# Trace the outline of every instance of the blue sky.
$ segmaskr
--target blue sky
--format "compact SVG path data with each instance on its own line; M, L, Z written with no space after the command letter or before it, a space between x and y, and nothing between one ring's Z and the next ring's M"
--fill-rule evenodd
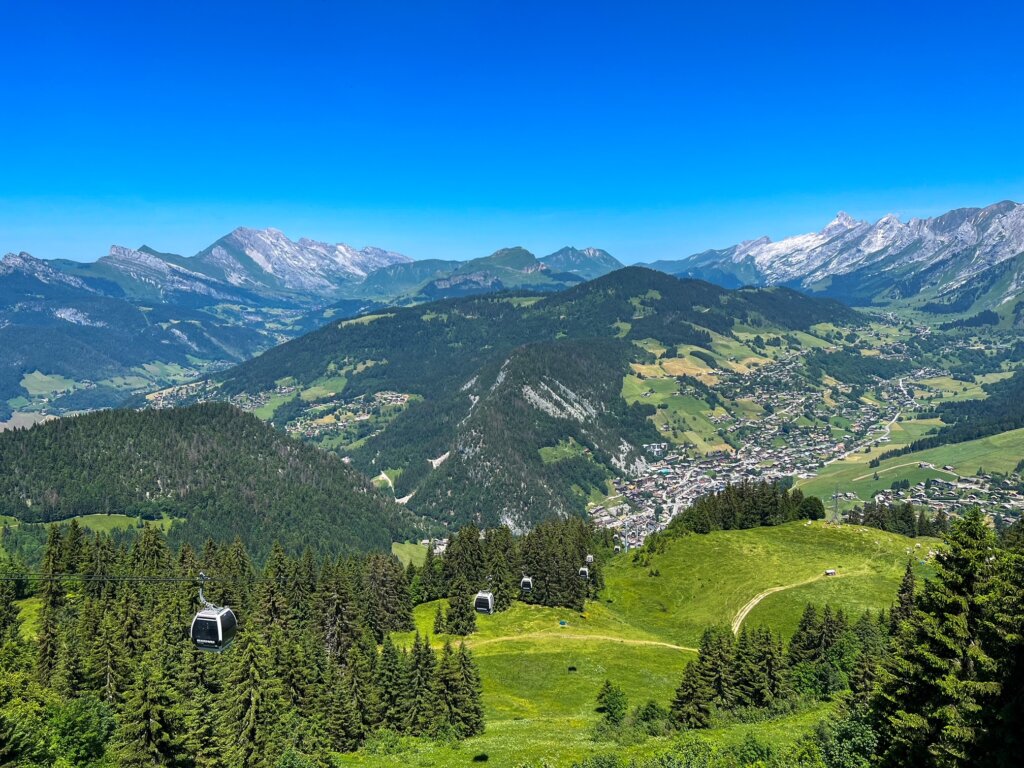
M761 3L751 4L496 2L180 2L0 3L0 252L24 250L44 258L97 259L114 243L192 254L238 225L278 227L290 235L393 248L415 257L469 258L517 243L543 255L565 244L602 246L627 262L680 256L763 234L776 238L821 227L841 208L858 217L933 215L955 207L1024 198L1024 73L1019 38L1024 16L1019 3Z

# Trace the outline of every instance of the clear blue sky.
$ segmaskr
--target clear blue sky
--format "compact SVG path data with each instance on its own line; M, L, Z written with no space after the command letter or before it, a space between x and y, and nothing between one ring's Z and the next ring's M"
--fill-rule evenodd
M1024 17L1020 3L862 2L689 3L443 2L15 2L0 0L0 252L24 250L45 258L97 259L113 242L192 254L237 225L278 227L290 235L394 248L415 257L472 257L518 243L542 255L566 244L602 246L627 262L674 257L764 234L776 237L821 228L840 208L867 219L892 211L909 216L1024 197L1024 72L1020 38Z

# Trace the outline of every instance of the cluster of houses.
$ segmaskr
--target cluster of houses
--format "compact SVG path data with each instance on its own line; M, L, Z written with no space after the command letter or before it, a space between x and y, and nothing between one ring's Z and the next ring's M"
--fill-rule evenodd
M318 403L302 412L300 416L285 425L286 432L306 439L317 440L346 433L364 422L369 422L383 414L396 415L408 404L409 394L387 391L382 391L367 395L361 395L348 400L336 399Z
M722 490L729 484L815 476L826 463L843 459L852 452L889 441L889 430L900 414L918 408L904 379L878 382L874 389L880 397L868 400L847 396L851 388L836 384L828 396L808 383L798 360L793 356L748 372L723 374L717 389L725 398L755 402L764 412L756 417L718 413L711 416L725 442L738 447L703 453L687 450L687 446L657 443L644 446L648 461L641 473L618 481L615 486L624 503L593 508L589 515L596 525L617 530L628 546L640 545L648 534L663 529L673 517L702 496ZM922 370L913 376L935 374Z
M908 503L935 513L942 511L953 518L966 510L981 505L993 518L997 513L1009 522L1019 519L1024 513L1024 481L1019 474L998 475L986 473L965 478L956 474L953 467L948 465L940 469L923 463L920 468L932 469L937 473L947 474L948 478L932 478L907 488L881 490L875 493L874 501L887 504Z

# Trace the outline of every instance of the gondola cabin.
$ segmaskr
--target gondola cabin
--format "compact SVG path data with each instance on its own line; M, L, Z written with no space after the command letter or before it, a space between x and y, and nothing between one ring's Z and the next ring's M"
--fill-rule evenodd
M527 576L523 576L521 580L520 587L522 593L528 593L532 591L533 584L532 583L532 577Z
M229 647L234 640L237 628L237 620L232 610L228 607L208 607L198 612L194 618L190 630L190 636L195 646L201 650L220 652Z
M474 603L475 610L479 613L493 614L494 610L494 597L492 592L486 591L481 591L477 593Z
M579 569L579 577L584 580L589 580L589 568L584 566Z
M615 545L613 550L615 554L619 554L621 552L621 548L619 545Z
M590 554L586 555L586 561L587 565L593 564L594 560L594 556Z

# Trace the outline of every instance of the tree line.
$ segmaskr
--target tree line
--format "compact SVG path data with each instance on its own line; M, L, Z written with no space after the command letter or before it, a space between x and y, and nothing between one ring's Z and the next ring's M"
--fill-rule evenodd
M296 559L275 545L262 568L257 568L244 545L207 543L198 554L187 543L175 552L156 528L148 527L128 546L117 546L105 535L86 532L74 524L51 527L40 571L45 578L0 583L0 764L31 765L299 768L331 765L331 754L402 734L454 741L483 731L480 674L466 646L446 643L438 650L420 634L398 641L391 634L413 630L408 574L395 557L376 555L320 560L309 551ZM232 607L239 619L239 638L225 654L196 651L187 635L197 603L194 578L202 568L213 580L206 584L206 598ZM31 596L39 606L37 617L20 626L15 600Z
M585 600L596 596L604 584L602 562L612 545L610 532L598 530L579 517L544 522L521 537L515 537L506 526L490 529L483 533L473 525L462 527L451 539L443 555L437 556L429 548L424 566L412 569L411 588L414 603L421 603L448 598L447 616L442 605L438 609L444 619L434 624L436 628L445 627L449 634L468 635L475 627L475 617L467 603L480 590L491 592L494 597L494 611L505 611L516 599L529 604L583 610ZM524 591L522 584L524 577L529 578L530 588ZM580 568L587 568L585 577L580 575Z

